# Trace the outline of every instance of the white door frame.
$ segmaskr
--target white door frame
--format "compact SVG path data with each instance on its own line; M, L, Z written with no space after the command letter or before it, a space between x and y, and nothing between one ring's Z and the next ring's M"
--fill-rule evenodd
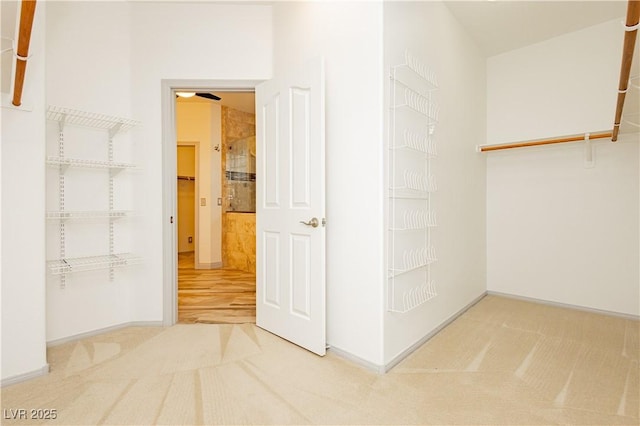
M177 321L177 224L175 220L177 207L176 199L177 195L176 168L176 148L177 134L176 130L175 91L198 91L202 92L211 91L253 91L262 80L198 80L176 79L162 79L161 85L162 135L162 152L163 156L162 165L163 199L162 227L163 253L163 326L173 326ZM174 218L173 223L170 218Z

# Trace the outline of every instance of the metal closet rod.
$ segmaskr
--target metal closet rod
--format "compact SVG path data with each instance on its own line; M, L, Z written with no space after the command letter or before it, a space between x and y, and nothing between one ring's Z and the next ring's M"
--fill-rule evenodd
M12 104L15 106L20 106L22 102L22 95L26 70L26 66L28 58L30 41L36 6L36 0L22 0L21 4L20 21L17 50L15 53L16 63L16 69Z
M617 101L612 138L613 142L617 141L626 94L628 88L630 73L633 57L638 30L638 26L640 14L640 0L629 0L628 3L625 27L625 33L624 42Z
M586 133L581 135L567 136L562 137L528 141L504 144L478 146L478 152L484 152L508 149L526 147L555 144L581 141L597 139L608 138L612 137L612 132L599 132L597 133Z

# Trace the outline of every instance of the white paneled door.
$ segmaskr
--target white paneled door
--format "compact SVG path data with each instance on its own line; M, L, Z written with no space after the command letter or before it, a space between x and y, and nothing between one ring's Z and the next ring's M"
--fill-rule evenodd
M325 170L324 109L324 62L320 58L303 68L265 82L256 87L257 211L257 291L256 295L257 325L319 355L324 355L326 346L325 299Z

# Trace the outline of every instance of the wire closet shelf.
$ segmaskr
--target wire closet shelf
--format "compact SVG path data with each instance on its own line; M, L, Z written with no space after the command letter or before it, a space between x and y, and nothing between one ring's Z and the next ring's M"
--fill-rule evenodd
M46 216L47 220L78 220L101 219L109 218L113 219L129 217L131 216L131 211L115 210L113 211L47 211Z
M95 169L110 169L119 170L130 169L132 170L137 168L135 165L126 163L97 160L84 159L64 158L53 156L47 156L47 165L55 166Z
M109 130L111 131L110 136L116 135L115 133L127 131L141 123L135 120L97 113L78 110L57 106L49 106L47 113L47 119L65 123L66 124Z
M53 275L60 275L77 272L82 272L128 266L141 263L142 259L129 253L118 253L109 255L69 258L60 259L47 262L49 269Z

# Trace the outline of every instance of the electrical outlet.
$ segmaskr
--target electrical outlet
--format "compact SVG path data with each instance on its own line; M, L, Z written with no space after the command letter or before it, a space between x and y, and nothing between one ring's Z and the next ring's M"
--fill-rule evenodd
M193 238L194 237L190 236L188 238L188 243L193 243Z
M200 201L200 206L206 206L206 198L201 198Z

